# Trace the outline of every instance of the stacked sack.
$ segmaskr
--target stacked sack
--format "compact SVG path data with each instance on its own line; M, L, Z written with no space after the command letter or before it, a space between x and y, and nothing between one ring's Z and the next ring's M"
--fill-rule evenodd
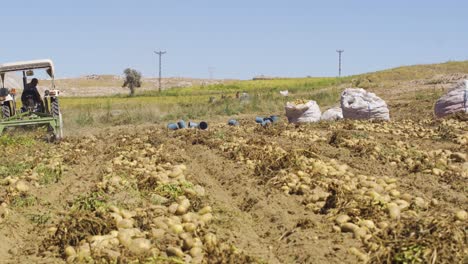
M437 100L434 110L436 116L439 118L452 114L460 112L468 113L468 79L463 82L459 83L446 94Z
M347 88L342 92L341 97L341 107L344 118L351 119L367 119L388 120L390 119L389 112L386 102L377 96L373 93L367 91L361 88Z
M317 103L313 100L307 101L297 100L294 102L287 102L285 109L286 113L289 123L299 123L316 122L320 120L321 115L321 111Z
M343 119L343 112L340 106L336 106L336 107L331 108L322 113L321 120L329 120L331 121Z

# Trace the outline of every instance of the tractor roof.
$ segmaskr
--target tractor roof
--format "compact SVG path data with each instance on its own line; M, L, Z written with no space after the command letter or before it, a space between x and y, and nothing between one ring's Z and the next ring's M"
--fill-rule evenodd
M38 69L46 69L46 70L49 75L49 76L54 77L54 67L53 62L49 59L44 59L42 60L36 60L26 61L16 62L6 63L0 64L0 74L3 74L7 72L20 71Z

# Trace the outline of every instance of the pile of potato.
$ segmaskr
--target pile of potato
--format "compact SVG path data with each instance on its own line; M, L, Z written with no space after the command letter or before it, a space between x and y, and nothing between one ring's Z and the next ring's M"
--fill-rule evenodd
M465 132L465 133L457 135L454 140L454 142L459 144L463 146L464 145L465 147L468 143L468 132Z
M307 133L294 130L284 130L281 135L291 139L298 140L307 140L307 142L317 142L321 141L324 142L327 140L326 137L319 135L315 133Z
M436 130L427 126L431 124L432 120L422 120L418 121L410 120L401 120L403 121L393 122L394 121L383 123L371 123L364 121L357 121L354 126L355 129L370 132L383 133L397 135L407 138L413 137L414 138L430 139L436 137L438 134Z
M435 139L446 138L447 131L451 134L450 137L454 136L454 143L465 144L468 142L468 133L464 131L468 131L468 126L466 122L460 121L453 119L445 119L441 121L435 121L432 119L424 119L422 120L409 120L393 121L382 123L375 123L363 120L356 120L351 123L347 122L335 122L330 124L330 128L334 130L348 128L350 124L352 129L369 132L378 133L390 134L406 138Z
M301 196L306 209L314 212L327 214L332 223L332 230L346 234L351 233L353 237L361 241L367 253L353 247L349 248L349 252L365 262L370 260L372 252L385 252L385 244L379 243L383 238L385 233L405 223L417 221L439 203L436 199L429 200L401 190L398 185L398 179L387 176L369 176L354 172L347 164L343 164L333 159L327 160L316 157L312 158L303 156L298 156L293 166L280 170L271 182L275 184L287 195L297 195ZM446 150L433 151L425 154L421 151L416 150L415 147L400 141L390 147L396 148L394 157L381 149L388 147L375 143L373 136L361 139L343 139L342 144L350 148L364 144L370 152L366 153L377 159L388 158L390 163L393 159L398 160L398 165L409 169L419 162L425 164L426 168L435 168L440 165L444 165L446 169L452 169L459 172L459 165L466 157L461 153L452 153ZM255 160L254 164L268 167L270 162L291 154L274 144L269 148L252 144L243 139L233 139L232 142L223 143L220 147L222 151L235 153L232 158L249 164L249 159L256 150L263 150L268 158ZM466 210L453 211L453 223L461 223L466 220ZM283 135L300 135L292 132L283 132ZM333 200L337 201L335 205L328 208Z
M191 263L201 263L209 249L206 245L213 246L217 243L215 235L204 231L213 217L211 207L207 206L196 212L190 211L190 201L184 196L179 196L177 202L172 204L168 207L161 205L148 208L136 208L131 211L114 206L110 206L110 213L118 228L107 234L92 236L81 241L77 247L67 246L65 250L67 262L82 262L101 259L116 261L124 254L127 259L146 257L175 257ZM135 223L143 218L150 223L150 229L144 230Z
M28 164L32 164L32 168L26 168L20 175L10 176L0 179L1 192L5 194L2 198L3 202L1 203L0 214L0 223L8 214L9 203L18 197L30 195L32 188L47 188L46 185L54 182L45 182L44 177L50 176L45 174L44 170L48 170L53 171L60 175L65 168L63 164L63 157L60 155L52 155L46 152L43 152L38 154L36 159L42 161L39 163L35 162L34 158L28 158L24 161ZM50 180L56 180L55 178Z
M357 150L368 157L372 160L380 160L387 164L405 169L414 172L420 171L426 173L433 174L437 176L452 175L464 177L468 177L468 171L466 168L468 164L467 154L460 152L453 152L449 150L440 149L427 152L419 150L415 145L399 140L394 142L394 144L381 144L376 142L371 135L367 138L341 138L338 146ZM367 149L367 152L362 153L362 149Z
M64 249L67 262L80 262L104 260L112 262L117 261L127 261L137 259L146 259L161 260L169 258L176 258L185 262L200 263L204 260L206 255L217 247L218 243L215 235L206 231L213 218L211 206L205 206L197 210L193 209L191 200L204 195L203 187L193 184L186 179L187 169L184 164L174 164L160 161L166 159L163 146L156 147L147 142L148 138L132 137L128 135L122 135L117 140L124 143L113 153L114 157L105 165L104 174L101 181L96 184L97 188L110 195L133 188L146 190L147 200L141 207L127 209L114 205L110 205L106 212L113 219L116 229L108 233L88 237L79 242L77 246L66 245ZM169 186L181 191L172 197L164 197L158 194L157 189L162 186ZM160 198L155 201L154 197Z
M238 162L245 163L250 169L254 169L260 165L264 162L272 159L276 159L288 155L288 153L276 143L272 142L267 144L259 145L252 144L242 137L235 137L230 141L226 141L216 146L222 151Z

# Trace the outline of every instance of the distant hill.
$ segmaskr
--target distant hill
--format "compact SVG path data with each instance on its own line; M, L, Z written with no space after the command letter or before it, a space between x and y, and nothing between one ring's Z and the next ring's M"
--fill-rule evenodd
M123 94L128 93L128 89L122 88L123 80L123 76L113 75L97 75L93 74L75 78L68 78L58 79L55 81L56 87L62 91L64 96L103 96L117 94ZM203 79L176 77L172 77L168 78L162 78L161 85L163 90L173 88L211 85L228 82L231 80ZM143 91L158 90L159 83L157 78L143 78L142 87L138 90ZM50 80L43 80L39 83L41 87L46 87L50 86Z
M401 82L410 82L416 84L445 84L468 78L468 61L451 61L446 63L406 66L379 71L344 77L340 78L338 82L344 84L348 83L355 87L369 88L392 87ZM228 80L219 80L176 77L166 78L162 78L162 86L164 90L174 88L192 88L200 90L212 90L211 85L217 90L230 88L244 90L246 86L264 87L266 88L280 86L286 88L293 89L297 85L306 87L310 82L314 85L322 79L318 77L293 78L264 76L257 76L253 78L254 82L250 81ZM63 91L63 96L103 96L117 94L125 94L129 90L121 88L123 81L123 77L116 75L93 75L95 74L73 78L65 78L56 80L56 84L59 89ZM153 91L158 89L158 78L143 78L143 86L138 90L143 91ZM327 81L320 86L335 85L337 82L330 80L335 78L322 78ZM40 81L41 91L50 85L50 81Z
M380 71L372 72L353 76L349 76L352 78L355 77L359 77L363 78L368 77L372 78L376 80L387 81L404 81L422 79L430 79L436 77L437 75L458 74L468 74L468 61L448 61L450 62L435 64L424 64L420 65L404 66Z

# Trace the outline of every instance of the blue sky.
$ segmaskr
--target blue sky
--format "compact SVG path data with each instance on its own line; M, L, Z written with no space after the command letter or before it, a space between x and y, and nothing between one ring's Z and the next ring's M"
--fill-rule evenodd
M228 1L214 0L140 0L127 1L91 0L30 0L26 1L6 1L1 3L0 62L46 58L52 58L56 64L58 77L68 77L89 74L121 74L124 68L131 67L141 71L146 76L154 76L157 70L156 57L152 50L166 50L167 54L163 56L163 75L207 78L212 66L214 78L238 78L247 79L260 74L279 76L337 76L337 48L343 49L343 76L405 65L440 62L468 59L468 1L402 0L383 1L373 0L352 1L348 0L309 1L303 0L235 0Z

